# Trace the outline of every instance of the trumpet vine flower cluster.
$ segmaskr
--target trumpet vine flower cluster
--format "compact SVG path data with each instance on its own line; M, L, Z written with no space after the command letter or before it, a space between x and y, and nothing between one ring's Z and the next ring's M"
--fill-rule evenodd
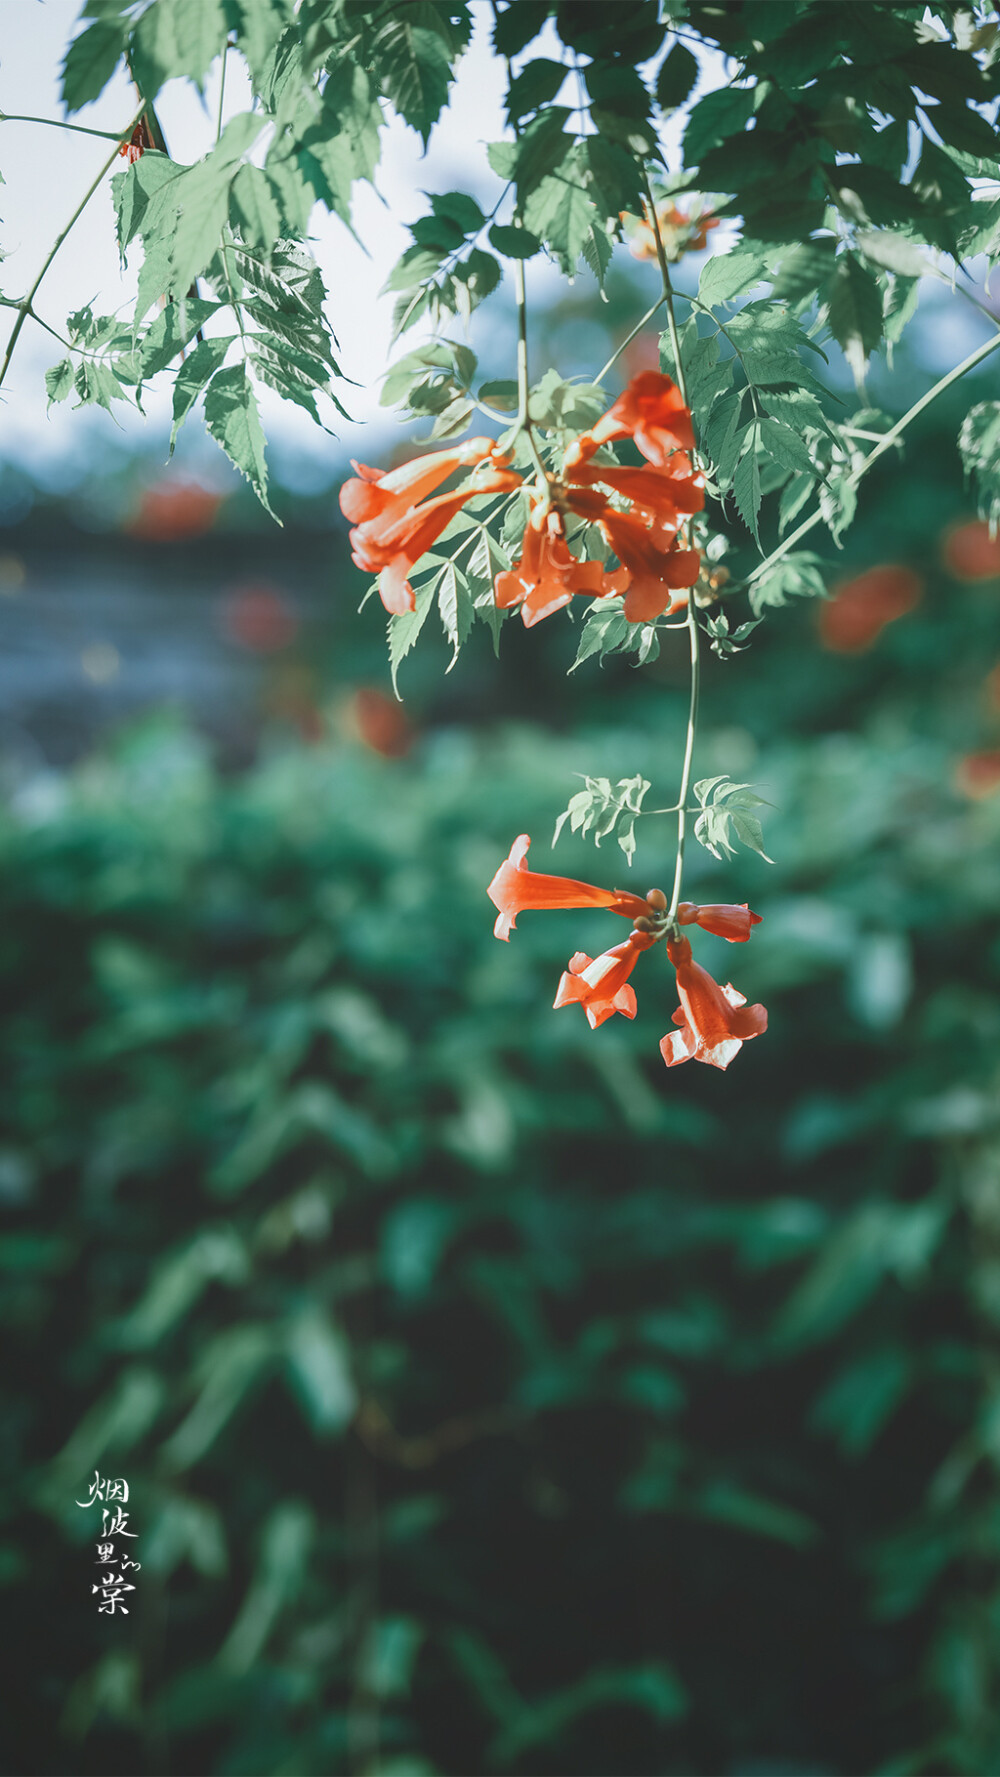
M560 473L527 484L493 440L480 436L450 450L431 453L386 474L355 462L357 476L346 481L340 493L341 509L350 520L353 560L364 570L378 574L381 600L391 614L415 609L415 596L408 577L419 558L430 549L467 500L482 494L510 491L526 486L531 506L518 558L494 579L494 600L500 609L518 606L527 628L568 604L576 593L599 598L623 592L625 618L643 624L683 607L700 573L700 552L679 545L680 527L704 505L704 479L688 455L694 443L690 411L670 377L650 370L637 376L609 410L565 451ZM570 549L565 528L568 514L595 525L621 565L609 571L600 560L577 558ZM635 467L595 460L602 446L631 437L646 462ZM474 472L456 492L435 494L444 481L463 467Z
M640 955L665 940L669 960L675 968L679 1005L672 1018L678 1028L663 1037L658 1047L668 1068L692 1058L725 1070L745 1042L767 1030L767 1011L761 1004L752 1005L729 983L721 987L703 966L694 961L690 942L679 928L694 925L734 943L746 942L759 918L747 905L679 903L672 917L663 890L652 889L645 898L621 890L605 890L587 883L530 871L526 861L531 838L520 834L489 886L488 893L498 911L494 935L507 941L522 911L561 908L601 907L633 920L633 931L625 941L592 958L582 951L574 954L560 978L553 1009L579 1002L593 1030L617 1012L631 1019L637 1015L637 1000L629 979Z

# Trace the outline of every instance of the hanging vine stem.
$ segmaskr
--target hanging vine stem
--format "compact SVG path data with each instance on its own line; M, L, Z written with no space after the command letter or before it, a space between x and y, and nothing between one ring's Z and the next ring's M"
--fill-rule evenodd
M879 443L846 479L848 485L855 488L876 461L890 449L915 418L931 404L940 394L1000 347L1000 333L978 347L943 377L912 406L881 438ZM802 539L822 521L822 511L818 508L806 519L747 576L747 586L758 581Z
M688 811L687 804L699 708L700 684L700 634L692 587L689 595L685 623L689 635L690 655L690 697L684 753L677 799L677 822L676 861L670 901L666 916L670 929L677 933L676 918L682 887ZM677 383L684 403L688 405L687 389L674 306L674 295L666 255L647 171L643 166L642 174L650 225L653 231L662 283Z
M25 321L31 313L34 297L60 249L118 157L121 142L126 141L141 121L147 108L144 100L121 137L116 139L116 148L101 167L97 175L54 243L28 292L17 306L17 314L0 366L0 385L4 381L16 344Z
M515 288L518 318L517 372L518 394L517 432L525 437L533 462L543 487L548 487L549 475L535 439L529 413L529 391L526 299L524 261L519 259L515 261Z

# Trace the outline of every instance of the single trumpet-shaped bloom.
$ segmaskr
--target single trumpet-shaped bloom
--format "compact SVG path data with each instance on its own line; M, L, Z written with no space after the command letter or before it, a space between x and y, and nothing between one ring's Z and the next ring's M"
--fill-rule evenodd
M554 1002L554 1009L578 1002L582 1004L589 1023L594 1030L618 1011L630 1019L636 1016L637 1004L634 990L627 982L640 953L657 942L656 936L636 931L625 941L593 959L582 952L575 953L561 978Z
M730 983L721 988L703 967L693 961L690 943L683 938L667 943L668 956L675 967L680 1004L672 1019L679 1029L664 1036L660 1044L661 1053L668 1068L693 1058L725 1070L738 1053L743 1043L767 1030L767 1013L762 1004L747 1005L746 1000Z
M694 438L690 412L679 390L670 377L659 371L644 371L634 378L608 411L568 449L565 459L567 469L589 459L601 444L631 436L643 456L658 468L665 468L674 452L694 449Z
M379 575L379 593L385 608L394 614L415 609L415 596L408 577L414 565L434 543L467 500L479 494L511 490L521 485L521 477L502 466L507 459L497 456L495 441L481 436L447 451L430 453L385 474L355 462L358 475L345 481L339 496L341 509L354 525L350 533L353 560L362 570ZM425 499L458 469L484 463L491 458L494 466L456 492Z
M493 932L497 938L507 940L519 914L523 911L591 907L607 908L631 920L648 911L647 903L638 896L625 891L607 890L576 880L531 871L525 861L531 841L528 835L522 834L514 841L507 859L501 865L486 892L499 911Z
M701 928L730 942L745 942L749 939L752 927L761 921L761 917L750 910L747 904L713 904L699 905L681 901L677 909L677 920L682 925L695 924Z
M618 513L608 508L600 521L601 527L629 577L623 608L624 617L631 623L647 623L664 613L669 614L687 604L686 592L696 583L700 572L701 559L699 551L679 549L674 541L667 549L659 547L653 532L632 514Z
M581 561L571 553L562 533L558 514L551 510L538 526L532 520L525 529L521 556L509 570L498 574L493 585L496 607L503 609L520 603L523 624L529 628L569 603L577 592L599 598L611 589L606 584L603 564L599 560Z

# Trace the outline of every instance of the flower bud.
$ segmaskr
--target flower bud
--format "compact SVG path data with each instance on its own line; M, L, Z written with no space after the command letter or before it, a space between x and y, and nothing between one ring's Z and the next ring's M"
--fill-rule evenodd
M666 910L668 905L667 898L664 892L660 889L651 889L647 893L645 898L650 907L657 912L662 912Z

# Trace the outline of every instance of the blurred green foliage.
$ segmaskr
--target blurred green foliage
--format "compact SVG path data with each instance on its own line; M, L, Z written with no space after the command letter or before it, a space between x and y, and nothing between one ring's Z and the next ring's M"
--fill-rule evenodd
M703 762L769 732L749 775L766 787L773 867L695 857L688 891L698 899L749 899L765 919L745 948L702 937L698 955L771 1011L771 1028L724 1076L694 1064L667 1075L656 1050L676 1000L658 951L636 975L640 1015L591 1032L575 1008L548 1009L568 953L616 942L625 930L610 914L526 914L508 946L495 943L485 886L518 830L535 835L534 865L613 882L625 864L565 837L553 867L545 842L574 768L655 771L684 689L625 704L628 669L601 678L619 719L564 740L533 726L436 730L403 762L332 746L267 750L250 775L219 779L197 737L166 720L137 729L72 775L29 785L0 828L4 1388L2 1573L8 1608L6 1762L15 1771L272 1773L996 1770L1000 1524L1000 1134L998 1130L1000 799L969 802L949 788L955 750L975 744L995 585L946 587L856 662L803 649L811 613L792 613L755 655L755 694L730 662L712 664ZM94 1470L128 1477L140 1572L127 1619L96 1614L93 1512L78 1508ZM824 731L860 697L875 713L853 733ZM634 886L663 874L647 841Z

